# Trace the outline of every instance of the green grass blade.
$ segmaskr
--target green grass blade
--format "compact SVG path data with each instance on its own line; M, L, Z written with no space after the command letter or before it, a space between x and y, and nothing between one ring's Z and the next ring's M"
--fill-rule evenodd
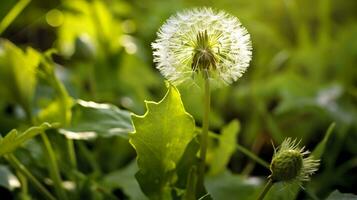
M0 23L0 36L6 29L13 21L21 12L30 2L32 0L20 0L20 1L16 3L16 4L3 19Z
M312 154L314 157L314 158L318 159L321 158L322 155L325 150L326 146L331 134L332 133L334 129L336 124L334 122L332 123L331 123L327 130L323 139L313 151Z

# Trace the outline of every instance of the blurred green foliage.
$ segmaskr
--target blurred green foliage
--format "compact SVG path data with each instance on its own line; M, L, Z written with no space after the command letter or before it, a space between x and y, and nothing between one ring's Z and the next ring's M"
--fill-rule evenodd
M61 118L69 120L63 113L69 113L71 108L63 106L75 99L113 104L119 108L143 115L146 110L144 100L160 100L166 89L163 79L155 68L152 59L150 43L155 39L157 30L169 16L182 9L200 6L207 6L224 10L238 17L251 35L253 46L253 60L246 74L237 82L230 86L213 91L211 123L212 131L222 133L221 139L212 141L209 161L215 166L206 182L207 189L216 199L228 199L239 195L243 199L248 199L261 190L263 178L269 174L268 170L257 165L239 152L234 153L230 146L231 134L243 145L269 162L273 151L271 141L278 145L286 137L301 138L303 144L312 150L322 140L329 125L335 121L336 126L329 140L324 141L325 152L321 152L322 166L311 182L305 186L306 190L299 193L298 198L326 198L333 190L339 190L343 193L356 193L354 186L357 181L357 148L355 144L357 135L357 0L270 0L222 0L218 1L188 0L50 0L46 1L31 1L1 35L0 48L0 132L3 137L14 128L24 130L31 125L31 116L36 116L36 123ZM128 118L128 113L115 107L114 111L92 110L76 104L72 109L77 121L86 122L86 126L79 126L69 130L74 132L95 131L98 139L81 138L75 142L79 173L71 174L69 163L60 162L61 172L65 180L75 176L78 184L74 195L72 199L144 199L134 176L137 169L134 151L125 138L120 131L111 133L93 126L97 122L99 127L103 121L95 121L95 116L105 116L109 119ZM47 178L41 143L35 139L29 141L16 151L16 156L41 179ZM197 125L201 124L202 108L201 87L189 85L179 87L185 108L195 118ZM68 158L65 136L59 134L49 134L59 161ZM17 0L0 1L0 22L17 2ZM132 129L130 125L124 123L120 125L104 124L100 127ZM8 175L1 177L14 177L5 166L6 162L1 160L1 172ZM1 186L6 188L1 196L14 189L1 179ZM230 121L239 119L239 128L226 126ZM212 163L222 158L226 164L224 172L218 164ZM53 60L41 53L54 48ZM278 196L284 186L277 186L274 191ZM81 113L90 113L91 117L81 119ZM339 192L335 192L328 198L338 199ZM217 151L224 151L227 158L218 156ZM22 191L16 190L11 194L15 198ZM226 129L240 129L239 134L231 132ZM227 142L225 150L220 142ZM61 88L62 82L65 87L65 94ZM38 197L39 193L33 192L34 197ZM221 172L215 175L217 167ZM275 195L270 199L280 199Z

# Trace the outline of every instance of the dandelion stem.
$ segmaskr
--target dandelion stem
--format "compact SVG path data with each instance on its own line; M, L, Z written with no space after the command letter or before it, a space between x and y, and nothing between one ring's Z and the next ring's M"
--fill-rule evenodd
M6 160L19 172L31 181L38 191L42 193L45 198L49 200L55 200L55 196L54 198L52 195L32 174L14 155L10 154L9 154L5 156Z
M209 123L210 103L210 85L208 76L207 73L204 77L205 81L204 85L205 89L204 94L204 110L202 126L202 131L200 145L201 146L200 153L200 160L198 174L198 185L197 189L200 191L204 191L204 182L205 168L205 164L207 149L208 137Z
M60 200L66 200L68 199L62 185L62 181L58 167L55 155L55 153L49 140L46 134L43 132L42 134L41 132L41 137L45 146L46 151L49 159L49 167L51 179L52 179L54 183L55 189L56 194Z
M257 199L258 200L263 200L266 195L273 185L273 182L271 178L269 178L268 181L264 187L263 191L262 192Z

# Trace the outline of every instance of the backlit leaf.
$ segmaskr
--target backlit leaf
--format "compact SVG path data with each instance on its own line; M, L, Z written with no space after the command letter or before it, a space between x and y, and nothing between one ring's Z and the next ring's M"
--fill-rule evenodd
M191 115L186 112L182 103L179 92L174 86L170 86L164 98L159 102L146 102L147 112L142 116L133 115L132 120L136 131L130 135L130 141L137 153L137 161L139 169L136 177L144 193L151 199L171 199L171 189L170 185L175 181L176 175L176 167L188 144L195 136L194 130L195 126L194 120Z
M1 39L0 42L0 95L4 95L4 97L16 102L22 106L29 115L31 111L30 106L31 101L33 98L34 93L37 82L36 74L36 70L40 62L40 54L32 48L28 47L24 53L23 51L8 40Z

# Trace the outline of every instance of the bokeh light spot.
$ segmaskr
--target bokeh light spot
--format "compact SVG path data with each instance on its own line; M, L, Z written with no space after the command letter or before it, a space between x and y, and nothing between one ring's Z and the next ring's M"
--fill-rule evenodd
M56 9L53 9L49 11L46 15L46 21L50 26L55 27L61 26L63 24L64 18L63 14L60 10Z

